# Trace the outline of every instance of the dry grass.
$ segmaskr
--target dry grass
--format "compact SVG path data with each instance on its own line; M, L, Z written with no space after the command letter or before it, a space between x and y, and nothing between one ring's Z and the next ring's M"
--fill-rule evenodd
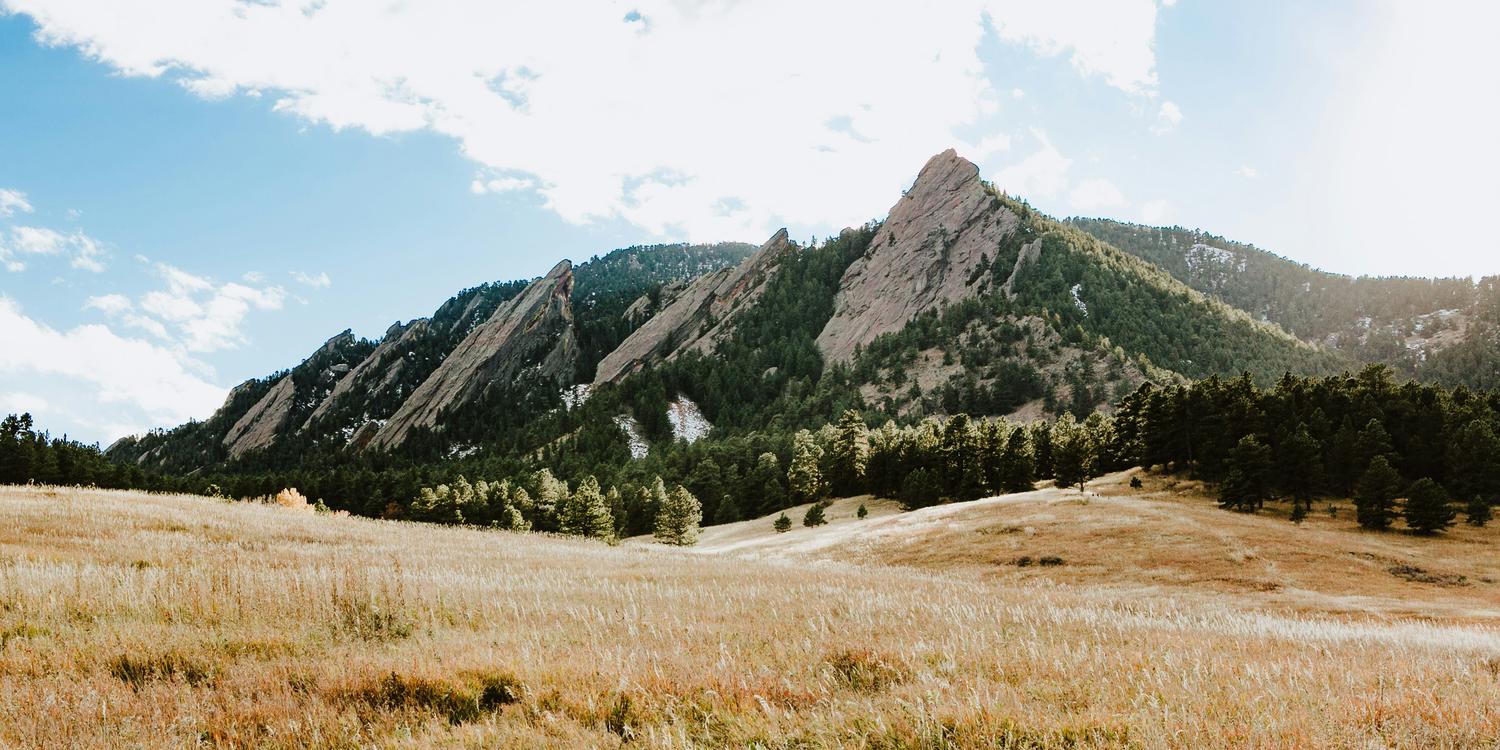
M930 573L899 567L795 559L793 563L289 512L273 506L111 492L7 488L0 498L0 747L725 747L805 748L1076 747L1493 747L1500 739L1500 633L1488 626L1304 616L1225 606L1203 597L1122 597L1110 587L1061 583L1030 573L1068 571L1073 562L1004 576ZM889 514L857 523L892 523Z

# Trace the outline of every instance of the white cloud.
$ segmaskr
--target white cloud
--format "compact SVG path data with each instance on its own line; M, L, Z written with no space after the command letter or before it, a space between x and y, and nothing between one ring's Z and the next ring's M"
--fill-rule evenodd
M266 278L264 273L256 271L251 271L243 274L241 279L249 283L262 283Z
M95 272L102 272L105 268L103 261L104 250L96 240L80 231L64 234L50 228L29 226L16 226L11 228L9 245L0 246L0 261L4 261L10 271L24 270L25 263L14 258L16 254L51 256L66 253L71 254L70 265L75 268Z
M134 302L119 293L88 298L84 308L98 310L127 326L141 329L188 352L209 352L238 347L244 341L243 322L252 310L276 310L282 307L287 294L280 286L252 287L234 282L219 285L212 281L166 264L157 263L155 270L166 283L166 289L147 292Z
M1073 209L1077 211L1086 212L1123 206L1127 203L1126 198L1112 182L1103 178L1091 178L1080 181L1069 194L1069 200Z
M331 286L331 280L326 272L320 272L316 274L310 274L298 271L292 271L290 274L295 281L301 284L314 288L325 288Z
M1171 101L1163 101L1159 109L1156 123L1152 128L1152 132L1159 135L1171 132L1183 121L1183 115L1179 107Z
M1254 179L1258 177L1258 170L1251 166L1247 165L1243 165L1235 172L1239 175L1247 179Z
M873 12L859 0L686 4L670 0L643 0L627 22L619 5L534 4L455 0L439 11L431 4L328 0L316 3L248 3L235 0L147 0L126 4L105 0L0 0L7 9L32 16L43 43L75 46L126 75L171 77L196 94L211 98L265 92L277 110L337 129L356 128L375 134L427 130L451 137L485 175L471 190L535 189L549 208L571 223L621 218L652 232L699 239L758 237L783 224L845 225L860 223L902 186L926 158L1003 115L998 91L976 53L989 27L1002 40L1066 59L1081 75L1098 77L1130 96L1152 96L1156 85L1154 42L1156 6L1152 0L1033 2L1018 0L956 0L902 13ZM798 174L838 175L840 190L829 190L823 180L789 179ZM796 54L765 54L767 44Z
M206 417L223 401L225 390L206 381L201 374L207 367L170 349L141 340L121 337L104 325L82 325L66 331L55 330L24 315L18 303L0 296L0 379L23 378L28 382L42 382L65 388L69 401L77 409L155 424L177 424L192 418ZM117 431L107 437L119 437Z
M33 211L32 205L28 202L26 193L11 189L0 189L0 217L10 217L16 212L29 213Z
M1172 205L1167 199L1152 199L1142 204L1140 211L1140 220L1144 223L1152 225L1164 225L1168 222L1172 212Z
M20 391L12 391L8 392L0 392L0 414L10 414L33 413L45 410L48 406L47 399L34 394Z
M475 179L469 187L474 194L499 193L528 190L538 187L536 181L528 178L509 177L503 177L486 180Z
M1073 161L1062 155L1043 132L1034 129L1033 135L1039 143L1039 149L1020 161L997 172L992 179L994 185L1008 194L1025 198L1054 198L1068 188L1067 173Z

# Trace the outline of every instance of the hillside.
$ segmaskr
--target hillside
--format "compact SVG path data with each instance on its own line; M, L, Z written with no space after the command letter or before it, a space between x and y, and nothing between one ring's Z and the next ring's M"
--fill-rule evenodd
M1195 289L1262 320L1272 322L1302 339L1346 354L1359 361L1383 363L1404 374L1453 385L1490 388L1500 381L1500 359L1495 358L1495 326L1500 323L1500 275L1474 280L1464 278L1352 277L1314 269L1257 247L1196 230L1144 226L1108 220L1074 218L1067 223L1152 264ZM1466 360L1477 368L1457 367L1455 360Z
M864 521L893 535L901 523L956 534L1021 517L1038 529L1035 539L1067 564L998 574L938 575L864 556L864 544L840 544L826 555L845 560L768 559L343 517L190 497L44 488L0 488L0 546L14 562L1 577L0 743L9 747L201 747L621 747L748 746L777 747L1488 747L1500 740L1499 635L1493 627L1455 624L1439 605L1430 621L1268 612L1256 599L1205 595L1195 587L1101 585L1071 570L1085 560L1110 560L1120 576L1157 576L1152 560L1093 535L1089 548L1062 546L1040 511L1062 519L1089 508L1037 496ZM1275 562L1289 576L1316 576L1318 563L1268 549L1253 565ZM1445 588L1411 583L1408 602L1414 607ZM993 542L1004 561L1017 551ZM1494 567L1487 556L1463 568Z

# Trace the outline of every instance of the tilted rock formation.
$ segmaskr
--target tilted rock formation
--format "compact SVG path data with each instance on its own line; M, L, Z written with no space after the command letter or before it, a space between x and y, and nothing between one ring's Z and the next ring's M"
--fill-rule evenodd
M857 346L867 345L880 334L900 331L914 315L945 302L957 302L985 289L990 274L980 272L987 261L995 258L1000 241L1016 229L1020 219L991 195L980 179L978 167L949 149L929 159L910 190L894 205L864 256L855 260L844 273L835 302L835 312L816 341L828 362L849 360Z
M295 385L291 375L285 375L233 425L223 439L223 443L228 449L231 458L238 459L249 451L265 447L272 443L290 414L294 402Z
M686 351L710 352L717 341L728 333L733 319L739 311L749 308L779 267L783 257L793 249L785 229L781 229L748 258L736 266L722 269L700 276L667 301L667 293L663 294L662 308L631 334L613 351L601 360L596 371L595 383L614 383L639 370L669 360Z
M443 410L460 407L483 395L494 384L508 384L529 368L562 384L571 373L578 356L570 299L573 279L571 262L565 260L556 265L546 276L532 283L518 296L500 305L486 321L474 329L412 394L370 440L367 447L383 451L400 446L415 427L437 428Z
M405 325L397 323L388 328L380 343L370 355L342 375L329 393L303 423L300 429L306 430L330 411L341 397L348 393L359 391L366 399L378 394L389 385L404 365L402 358L403 345L412 337L420 334L427 324L425 319L419 319Z

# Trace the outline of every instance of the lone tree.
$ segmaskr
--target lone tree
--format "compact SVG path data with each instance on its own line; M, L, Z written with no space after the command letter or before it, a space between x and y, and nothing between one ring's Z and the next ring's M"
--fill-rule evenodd
M828 523L825 516L825 506L823 502L818 502L811 505L805 514L802 522L805 527L814 527Z
M857 518L862 519L866 518L868 515L868 510L865 504L861 503L858 507L856 514Z
M1465 508L1466 522L1470 525L1477 527L1483 527L1491 520L1492 512L1491 504L1487 500L1477 495L1470 499Z
M1271 477L1273 467L1271 450L1253 435L1245 435L1230 451L1228 457L1228 469L1220 486L1220 507L1243 512L1254 512L1261 508L1270 495Z
M1377 455L1357 483L1355 501L1357 522L1363 527L1375 530L1382 530L1389 527L1396 515L1396 498L1400 495L1401 478L1384 455Z
M824 483L819 464L823 451L810 431L804 429L797 432L794 438L793 454L788 473L789 493L793 501L799 503L819 500L823 497Z
M1409 490L1404 509L1404 514L1407 525L1419 534L1432 534L1450 527L1453 523L1456 515L1445 490L1433 480L1429 478L1422 478L1413 483Z
M791 519L783 511L774 522L773 527L779 533L790 531L792 524Z
M868 429L859 412L849 408L840 416L830 451L830 475L828 479L833 491L842 494L855 494L863 487L869 452Z
M579 484L577 490L564 500L563 505L559 510L560 530L564 533L602 539L612 539L614 532L614 523L613 514L595 477L587 476Z
M685 488L679 485L669 492L657 513L653 538L662 543L681 546L695 545L702 520L702 507L698 500Z

